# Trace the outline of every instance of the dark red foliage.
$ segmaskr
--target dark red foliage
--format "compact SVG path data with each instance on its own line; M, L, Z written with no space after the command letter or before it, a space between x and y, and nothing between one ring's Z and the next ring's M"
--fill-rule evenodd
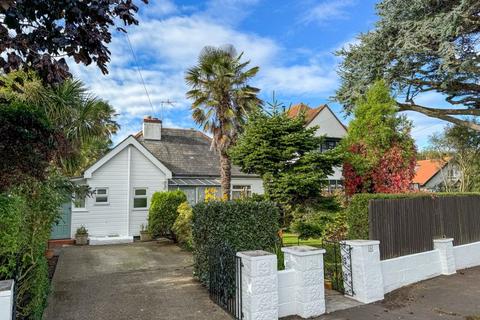
M112 41L111 28L119 19L125 25L138 24L135 15L139 9L132 0L99 0L93 1L71 0L0 0L0 54L0 67L5 73L23 68L34 68L46 83L60 82L70 75L64 56L72 57L77 63L90 64L95 62L104 74L109 73L106 66L110 59L110 52L106 45ZM124 31L123 27L116 30ZM148 0L141 0L146 4Z

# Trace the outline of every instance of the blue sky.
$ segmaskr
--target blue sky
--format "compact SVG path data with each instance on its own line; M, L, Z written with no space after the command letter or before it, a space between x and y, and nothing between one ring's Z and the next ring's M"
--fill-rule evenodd
M206 1L152 0L149 5L140 5L139 26L128 27L130 39L153 106L152 110L136 68L136 64L124 34L114 31L113 40L109 47L112 53L108 76L104 76L96 67L70 64L74 74L85 82L96 95L109 101L119 114L117 119L122 128L114 139L115 143L127 136L140 130L142 117L153 114L162 118L166 127L198 128L190 118L189 101L184 97L187 88L184 82L184 71L195 64L200 50L207 45L219 46L232 43L252 64L260 66L260 72L252 84L261 89L261 98L269 102L274 91L278 100L286 105L304 102L314 107L327 102L342 120L347 124L341 106L330 100L339 84L336 70L340 59L333 54L338 49L355 41L357 35L372 28L377 18L375 14L375 0L215 0ZM429 135L443 127L443 122L410 112L408 116L414 123L413 135L420 147L425 146ZM432 106L446 105L442 98L434 94L427 94L416 102ZM176 101L174 105L162 105L161 101L168 100Z

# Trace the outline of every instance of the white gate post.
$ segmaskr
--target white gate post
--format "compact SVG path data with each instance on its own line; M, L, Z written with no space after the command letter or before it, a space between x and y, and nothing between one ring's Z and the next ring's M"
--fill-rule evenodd
M14 281L12 280L5 280L0 282L0 320L12 320L13 303L14 303L13 299Z
M326 250L308 246L294 246L292 247L283 247L285 266L285 270L294 270L296 274L295 294L296 310L297 315L303 318L307 318L320 315L325 313L324 271L323 255Z
M238 252L237 256L241 258L242 262L242 311L244 320L254 320L258 319L267 320L278 320L278 290L277 267L277 259L276 255L260 250L248 251Z
M369 303L385 299L384 298L384 291L383 278L380 261L380 253L379 246L380 242L376 240L349 240L341 242L347 245L351 246L352 282L354 295L350 298L352 298L363 303ZM343 255L348 253L342 251L341 249ZM347 259L349 257L341 257Z
M442 275L450 275L456 273L456 266L454 253L453 248L453 238L447 238L443 239L433 239L434 245L434 249L438 250L440 254L440 259L442 270Z

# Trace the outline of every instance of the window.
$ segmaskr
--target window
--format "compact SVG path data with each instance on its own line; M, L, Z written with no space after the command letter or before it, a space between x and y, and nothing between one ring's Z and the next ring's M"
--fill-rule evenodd
M145 188L135 188L134 191L134 197L133 204L133 208L139 208L146 209L147 207L148 202L147 199L147 189Z
M249 185L233 185L232 188L232 192L231 190L232 195L231 195L233 200L236 199L240 199L248 197L251 197L252 193L251 192L251 186Z
M95 203L98 204L108 204L108 188L96 188L95 195Z
M340 140L339 138L325 138L325 139L321 146L321 152L324 152L333 149L339 144Z

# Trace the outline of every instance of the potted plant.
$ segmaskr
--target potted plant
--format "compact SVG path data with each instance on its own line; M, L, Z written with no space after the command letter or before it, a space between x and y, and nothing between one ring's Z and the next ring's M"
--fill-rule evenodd
M76 245L87 245L88 243L88 231L83 225L77 229L76 232L75 237L75 241Z
M152 237L150 231L148 230L148 226L146 226L142 224L141 227L140 236L140 240L143 241L151 241Z

